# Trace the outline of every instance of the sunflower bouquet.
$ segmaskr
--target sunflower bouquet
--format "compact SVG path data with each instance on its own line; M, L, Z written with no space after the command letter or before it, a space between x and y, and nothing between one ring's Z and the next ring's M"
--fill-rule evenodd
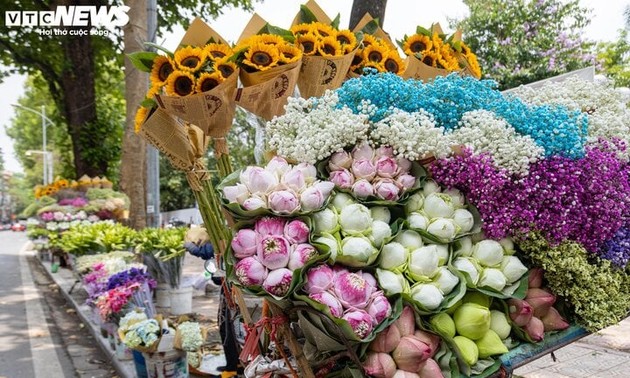
M349 77L355 77L364 73L364 68L370 68L374 69L378 72L390 72L398 75L402 75L406 68L406 64L399 54L397 48L391 41L388 36L380 27L377 20L373 19L367 12L353 31L363 33L362 40L354 57L350 68Z
M415 34L409 36L405 35L402 41L397 41L407 56L407 68L404 73L403 77L425 80L430 80L438 76L445 76L452 72L460 72L477 78L481 78L481 71L475 55L461 40L461 32L458 31L450 36L444 34L439 24L433 24L429 30L418 25Z

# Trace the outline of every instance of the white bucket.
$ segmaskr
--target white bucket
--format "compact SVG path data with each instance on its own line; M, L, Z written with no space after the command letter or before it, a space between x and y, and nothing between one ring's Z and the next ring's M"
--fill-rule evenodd
M188 364L186 352L177 350L172 350L167 352L143 353L145 360L148 378L188 378L189 376Z
M170 308L171 305L170 300L170 296L169 292L170 288L170 285L166 283L161 283L157 285L155 291L156 303L156 307L165 308Z
M192 299L193 289L191 285L186 287L181 287L177 289L172 289L169 291L170 295L170 311L171 315L179 315L188 314L192 312Z

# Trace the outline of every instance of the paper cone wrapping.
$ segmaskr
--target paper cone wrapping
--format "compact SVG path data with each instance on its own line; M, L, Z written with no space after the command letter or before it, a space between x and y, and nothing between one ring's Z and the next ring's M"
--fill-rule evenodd
M322 96L326 90L331 90L339 88L344 81L347 75L357 49L345 55L337 57L303 56L302 66L300 72L297 83L301 97L305 98Z
M369 34L381 39L386 43L394 50L398 49L396 45L392 42L388 34L379 26L378 26L374 32ZM361 31L365 26L373 20L373 17L367 12L363 17L357 24L353 30L354 33Z

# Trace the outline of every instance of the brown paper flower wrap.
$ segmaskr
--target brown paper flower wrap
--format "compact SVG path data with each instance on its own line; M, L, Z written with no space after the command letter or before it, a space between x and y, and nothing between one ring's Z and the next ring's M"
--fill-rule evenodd
M183 340L182 334L179 329L176 329L174 341L173 345L175 349L184 350L188 352L195 352L193 351L184 349L183 346L184 341ZM205 341L207 337L209 329L206 327L201 327L200 325L201 339Z
M156 341L152 345L148 346L137 346L131 349L141 352L146 353L153 353L157 351L159 345L162 338L161 330L160 328L160 333ZM120 339L123 343L125 342L126 332L118 328L117 332ZM156 315L155 319L161 328L162 320L163 319L161 315Z

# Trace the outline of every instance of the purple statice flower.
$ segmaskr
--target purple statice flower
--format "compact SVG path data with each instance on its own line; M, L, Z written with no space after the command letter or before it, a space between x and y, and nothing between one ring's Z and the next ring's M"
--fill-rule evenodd
M107 283L107 291L116 288L116 287L127 286L134 283L138 283L140 284L147 283L150 289L154 289L156 286L156 282L144 269L132 267L132 268L116 273L110 276Z
M626 225L618 230L615 234L612 239L606 241L600 249L599 256L604 259L610 260L615 265L624 269L630 260L630 225Z
M92 266L92 271L83 277L83 284L86 291L89 297L88 302L91 300L95 300L98 296L107 290L108 279L109 275L103 263L97 263Z

